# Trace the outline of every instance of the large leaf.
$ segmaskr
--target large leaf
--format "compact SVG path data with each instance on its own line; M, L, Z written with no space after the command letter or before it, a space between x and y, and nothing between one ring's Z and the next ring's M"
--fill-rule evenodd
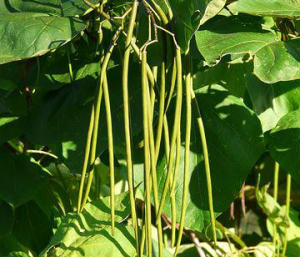
M9 234L12 228L14 219L14 215L13 210L11 206L4 202L0 202L0 214L2 218L0 221L0 238L1 238L6 235Z
M237 63L239 64L232 64L223 62L215 66L201 71L200 70L194 74L194 84L198 87L206 86L214 84L218 84L224 87L233 95L240 98L243 98L246 90L247 82L247 74L250 74L252 70L252 65L248 65Z
M277 17L284 18L300 18L300 0L266 0L262 1L258 0L240 0L230 6L230 9L233 11L250 14L252 15L267 16Z
M300 81L280 82L273 84L266 84L260 81L254 76L249 76L247 80L247 89L254 109L261 121L264 132L274 128L280 119L285 115L291 112L300 108Z
M0 117L0 143L3 143L7 141L15 138L21 135L23 131L23 124L24 126L23 119L22 119L18 117Z
M261 80L266 83L274 83L280 81L288 81L300 78L300 62L299 64L300 54L299 39L291 40L285 42L279 41L278 37L274 33L262 29L260 24L257 20L246 18L231 17L229 18L222 18L217 20L204 30L196 32L196 40L199 50L209 64L214 63L226 55L230 55L234 56L247 54L254 58L254 74Z
M13 228L12 233L18 241L20 243L29 249L31 249L36 252L40 252L45 248L53 234L52 231L53 222L49 219L47 217L37 205L32 201L31 201L21 206L16 209L14 214L15 219Z
M68 16L83 15L90 7L85 4L83 0L39 0L35 1L31 0L27 1L13 0L6 0L0 2L0 14L19 12L35 12L49 14L59 15L64 16ZM96 4L98 0L90 0L91 3Z
M197 90L196 95L202 113L206 131L211 169L214 204L215 213L219 213L226 210L239 192L243 183L251 169L257 160L264 151L264 147L260 122L254 112L249 109L237 98L231 95L222 87L218 85L212 85ZM188 201L185 226L200 231L209 224L208 199L206 181L202 148L200 135L196 119L197 113L195 108L193 114L192 136L190 158L190 175ZM181 159L178 178L176 180L176 196L177 220L179 220L181 211L184 159L185 112L183 110L182 125L182 140ZM158 171L159 191L161 193L165 179L165 173L166 163L164 157L159 164ZM171 207L170 198L168 194L163 211L169 216L171 213Z
M300 160L299 156L300 146L300 110L297 110L286 115L280 119L276 127L272 130L270 134L267 138L271 155L280 165L283 169L289 172L298 183L300 183Z
M300 254L300 238L298 238L288 242L287 247L286 256L289 257L298 257Z
M81 31L85 28L85 24L81 20L74 18L68 18L35 13L14 13L12 14L4 14L0 16L0 64L29 58L42 55L64 44L69 41Z
M37 191L43 186L43 182L45 177L45 173L39 165L32 162L30 160L27 156L16 155L10 154L0 148L0 198L8 203L14 207L17 207L26 202L34 198Z
M186 50L193 35L198 30L200 25L204 23L211 18L218 14L224 6L226 2L225 0L170 0L170 5L174 14L174 23L176 35L176 38L182 50Z
M49 256L50 252L52 256L75 256L71 254L76 252L76 256L102 257L129 256L134 256L135 250L135 242L133 236L133 228L117 225L114 237L111 234L111 228L109 227L111 218L110 211L110 199L108 197L101 200L94 201L86 205L85 210L80 214L68 214L63 220L61 225L45 250L41 254L41 256ZM127 192L116 197L116 223L118 223L125 219L130 213L129 196Z
M90 116L91 106L95 92L96 80L88 76L88 78L77 81L71 85L67 85L61 89L47 94L43 102L35 107L31 114L26 133L31 142L38 144L50 146L53 152L62 158L73 173L80 173L83 161ZM113 120L114 145L122 146L124 142L123 102L119 80L121 76L121 71L120 66L108 70L108 77L110 92L112 116ZM139 75L130 78L130 84L129 95L131 100L132 126L132 133L134 135L141 131L142 114L141 105L141 92L139 87L140 79ZM97 155L100 155L103 151L107 149L107 131L104 104L104 99L101 112L97 151ZM140 74L136 65L132 65L132 71L136 74Z
M0 251L0 255L10 257L9 254L15 251L20 251L27 253L29 253L29 250L25 247L21 245L13 235L10 234L0 239L0 246L1 244ZM26 254L25 256L27 257Z

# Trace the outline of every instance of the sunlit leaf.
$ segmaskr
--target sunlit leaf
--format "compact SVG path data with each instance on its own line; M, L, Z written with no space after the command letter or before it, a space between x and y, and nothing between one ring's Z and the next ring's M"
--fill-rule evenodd
M85 24L81 20L74 18L69 18L54 16L50 16L46 14L32 13L15 13L11 14L5 14L0 16L0 64L29 58L42 55L48 52L61 46L69 41L85 28Z

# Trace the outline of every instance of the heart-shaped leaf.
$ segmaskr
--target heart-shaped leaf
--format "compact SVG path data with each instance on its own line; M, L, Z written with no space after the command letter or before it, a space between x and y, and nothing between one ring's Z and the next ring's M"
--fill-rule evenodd
M89 76L85 78L77 81L70 85L65 86L59 90L47 94L45 100L40 105L36 105L30 115L26 133L31 142L44 145L48 145L55 154L62 158L70 169L72 173L80 173L84 157L84 151L86 143L86 137L90 118L91 106L95 92L95 87L97 83L96 79ZM113 122L114 144L117 146L123 146L124 140L123 100L119 90L120 88L119 79L121 75L120 65L108 70L108 77L110 92L111 107ZM142 118L141 101L141 90L139 86L141 76L137 75L130 78L130 86L129 90L132 118L132 135L135 135L141 131ZM101 111L97 151L97 155L100 155L103 151L107 149L107 132L104 103L103 103ZM137 65L132 64L131 68L134 74L139 74Z
M114 236L111 235L111 228L109 227L111 218L110 209L110 198L108 197L101 200L94 201L86 205L85 210L80 214L68 214L63 220L61 225L45 250L41 254L40 256L57 256L66 257L76 253L76 256L103 257L127 256L130 257L135 255L135 245L133 228L129 226L125 226L117 225ZM125 219L130 214L129 193L124 193L115 197L116 210L115 222L118 223Z
M43 55L48 52L61 46L69 41L85 28L85 24L81 20L74 18L68 18L35 13L12 13L10 14L4 14L0 16L0 64L21 60Z
M249 172L259 157L265 151L264 146L260 122L254 112L249 109L237 98L231 95L222 87L218 85L213 85L196 90L196 97L199 103L206 131L211 169L214 205L216 214L225 211L238 194ZM194 108L193 116L190 159L190 175L188 201L185 223L185 227L191 228L200 231L210 223L207 189L203 155L200 135L196 119L198 114ZM182 135L181 159L178 178L176 180L176 198L177 220L179 221L181 210L183 180L184 160L185 112L183 112L181 131ZM158 169L159 192L161 193L164 185L166 169L166 161L164 157L159 164ZM171 214L171 207L170 198L168 194L164 207L163 212L170 216Z
M196 32L196 39L199 50L207 62L212 64L223 57L227 55L235 56L248 54L254 58L254 74L261 80L266 83L275 83L279 81L288 81L300 78L300 52L299 39L291 40L285 42L279 41L278 37L274 33L262 29L260 24L256 20L250 19L243 19L234 17L219 19L210 25L207 29Z
M32 12L50 14L62 16L70 16L83 15L88 9L92 9L82 0L46 0L28 1L10 0L0 1L0 14L11 13L21 12L25 12L29 13ZM89 3L95 4L99 1L96 0L90 0Z
M252 1L244 0L240 0L235 3L231 4L229 8L233 11L238 12L261 16L268 16L284 18L300 18L300 0L266 0L262 1L258 0L250 0Z

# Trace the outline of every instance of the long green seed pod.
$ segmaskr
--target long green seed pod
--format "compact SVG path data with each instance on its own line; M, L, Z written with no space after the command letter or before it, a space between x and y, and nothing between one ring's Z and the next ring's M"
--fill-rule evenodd
M82 169L80 185L78 198L77 207L78 214L81 210L81 206L83 194L84 185L87 168L89 162L91 147L91 143L93 135L94 126L95 118L95 107L98 100L100 101L100 106L101 104L102 94L103 92L101 88L102 87L98 88L99 92L98 93L98 98L95 98L93 102L92 107L90 119L90 122L87 136L85 152L84 161ZM105 57L104 56L103 49L101 45L103 38L103 32L101 28L101 24L100 23L99 30L99 40L98 40L100 47L100 57L101 55L100 62L100 69L102 64Z
M278 190L279 176L279 172L280 168L279 163L275 162L274 173L274 184L273 189L274 187L273 193L273 197L276 202L278 198ZM273 227L273 241L274 247L276 250L277 234L277 226L274 222Z
M170 148L170 141L169 130L168 123L166 115L164 117L164 135L165 149L165 153L167 161L167 164L169 160Z
M151 191L150 170L150 162L149 158L150 158L149 135L149 121L148 116L149 114L150 102L148 98L149 93L148 90L147 65L147 54L145 50L142 53L142 81L143 115L143 120L144 142L144 177L146 205L145 226L146 224L146 242L147 256L152 256L152 250L151 221Z
M109 159L110 181L110 197L111 215L112 235L114 235L115 227L115 184L114 163L114 152L113 137L112 122L111 109L109 93L108 84L106 75L105 75L103 83L103 91L105 103L106 115L107 125L108 141Z
M165 58L167 57L164 57L161 66L160 75L161 73L160 80L160 88L159 97L160 95L159 102L159 113L157 129L156 134L155 146L156 162L157 162L160 150L161 141L163 129L163 123L165 111L165 102L166 74L166 63ZM165 40L163 40L162 45L162 50L165 56ZM166 35L162 34L162 38L164 39Z
M77 207L77 212L79 213L81 209L81 205L83 192L84 185L86 173L89 160L90 151L92 138L94 126L95 116L95 106L93 102L91 114L89 127L87 137L87 141L85 150L85 154L83 166L82 170L80 186L79 191ZM102 99L102 89L101 92L101 96L100 96Z
M171 78L171 86L168 94L168 98L166 104L166 110L167 110L169 106L172 99L176 83L177 71L176 63L176 59L175 57L173 64L173 66Z
M125 137L126 151L127 171L129 190L130 195L131 211L132 220L133 226L135 230L135 234L137 247L137 253L139 253L139 243L138 228L136 212L136 208L134 188L133 167L132 157L131 140L130 124L129 107L128 84L129 63L131 48L131 43L133 35L133 32L139 4L139 0L135 0L132 6L132 9L128 27L127 35L125 45L126 49L125 50L123 62L122 83L122 88L124 111L124 121Z
M95 113L95 117L93 135L91 146L91 150L90 161L91 170L88 177L88 180L86 188L85 196L84 196L80 211L82 211L87 201L90 191L93 179L94 171L94 165L96 157L97 143L98 136L99 122L100 112L102 99L103 89L103 84L106 77L106 73L108 64L115 46L117 40L122 30L121 26L115 34L110 45L109 49L104 58L103 63L101 69L100 77L98 94L96 104Z
M176 146L176 140L181 118L182 100L182 69L181 56L180 49L177 48L176 51L177 76L177 90L176 101L175 114L174 123L170 147L170 153L168 167L166 178L161 199L158 213L158 217L161 215L165 200L170 183L171 175L173 169L173 165Z
M213 234L214 244L217 245L216 227L215 223L214 210L213 202L212 187L211 176L209 158L208 148L207 143L204 125L201 113L193 88L191 88L191 97L194 102L195 102L196 108L198 114L197 121L199 129L201 140L203 151L205 168L206 178L208 192L208 196L210 215Z
M286 216L289 220L290 205L291 197L291 175L289 174L287 175L286 194ZM288 232L287 230L290 228L286 228L286 233L285 233L283 245L283 249L282 256L286 256L286 253L288 240L287 235L288 237Z
M165 14L163 10L161 8L154 0L150 0L152 3L155 9L159 15L164 25L167 25L169 23L169 19L168 18Z
M140 243L140 250L139 248L140 252L140 256L144 256L145 241L146 239L146 229L144 224L140 225L140 226L142 229L142 233Z
M183 189L182 204L181 213L180 224L177 243L175 252L174 256L176 256L181 242L183 231L186 212L189 181L190 157L190 151L191 131L192 115L191 96L190 92L192 87L192 71L191 73L192 67L191 68L192 63L191 60L190 51L188 50L185 55L186 63L185 67L186 76L185 80L186 90L186 124L185 145L184 168L184 178Z
M154 199L154 203L156 215L157 215L158 210L159 206L159 200L157 182L157 172L156 168L157 162L156 156L154 139L153 124L153 111L149 108L148 107L149 111L148 118L149 138L150 153L151 161L151 167L152 183ZM159 257L163 257L163 237L161 219L158 219L157 224L158 239L159 251ZM149 104L151 100L149 96L147 93L148 100Z
M172 219L171 226L171 244L173 248L175 246L176 236L176 223L177 219L176 204L176 197L175 192L176 182L178 175L180 162L181 156L180 147L181 149L181 136L180 127L178 130L176 142L176 157L174 173L171 179L172 183L170 183L170 188L171 208Z
M155 87L157 84L158 68L159 67L156 66L152 67L152 71L154 78L154 85L153 83L149 89L150 91L150 97L151 117L154 115L155 102L156 98Z

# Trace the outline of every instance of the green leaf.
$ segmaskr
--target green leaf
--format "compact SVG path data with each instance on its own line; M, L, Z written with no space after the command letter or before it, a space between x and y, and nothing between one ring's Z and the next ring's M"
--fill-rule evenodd
M29 250L25 247L21 245L13 235L9 234L4 237L0 239L0 255L3 256L9 255L11 253L16 251L20 251L24 252L29 253Z
M13 210L11 206L4 202L1 202L0 205L0 213L1 217L0 224L0 238L10 233L11 230L14 222L14 215Z
M284 238L287 237L287 241L291 241L295 239L300 238L300 227L299 212L292 208L290 208L289 216L288 217L289 221L289 225L288 229L285 228L281 226L277 227L277 232L279 235L282 243L283 241L284 243ZM273 225L268 218L267 223L268 232L269 232L272 237L273 235L274 229ZM282 210L286 213L286 206L281 206Z
M96 79L89 76L87 78L75 82L71 85L67 85L57 91L54 91L47 94L41 104L35 106L30 115L26 134L30 141L37 144L48 145L57 156L61 157L72 173L80 173L84 157L84 151L86 143L86 137L90 118L91 106L95 92L95 87L98 84ZM121 77L121 67L117 66L108 70L108 76L113 123L114 143L117 146L122 146L124 141L123 99L120 90L119 78ZM139 86L140 80L140 73L137 65L132 63L131 67L132 71L135 76L131 76L130 81L129 95L130 99L132 118L132 134L133 136L140 132L142 128L141 89ZM98 140L97 155L100 155L103 151L107 149L107 133L105 112L103 99L101 111Z
M16 117L0 117L0 144L12 139L13 139L21 135L23 131L24 127L24 121L22 118Z
M200 243L199 241L199 248L196 247L195 244L185 244L180 247L178 253L178 257L188 257L203 256L218 257L219 255L211 245L211 244L206 243L202 242ZM222 249L222 253L226 256L235 257L248 257L248 255L245 255L236 250L234 245L232 244L229 245L227 242L217 242L217 245L218 249Z
M274 244L273 244L270 242L262 242L255 246L254 255L254 257L273 257L275 254L276 250Z
M50 249L46 252L44 252L39 256L44 257L48 256L59 257L67 257L74 256L74 254L79 257L89 256L90 257L128 257L135 256L136 252L135 248L134 231L132 227L128 226L116 226L114 236L110 234L111 229L110 227L99 230L92 231L86 232L82 232L78 231L80 236L73 238L72 243L66 242L64 241L60 242L60 246ZM74 228L80 229L77 224L73 224Z
M23 252L13 252L6 256L7 257L28 257L30 256Z
M17 207L26 202L34 198L37 191L43 186L43 182L45 178L45 173L39 165L32 162L30 160L27 156L17 155L10 154L0 148L0 198L14 207Z
M257 160L264 151L264 147L260 122L255 114L251 110L246 107L242 101L235 97L230 95L224 88L218 85L212 85L197 90L196 95L203 118L206 131L211 171L214 205L214 209L217 214L226 210L238 194L248 174ZM185 223L185 227L194 229L201 232L205 226L209 225L210 219L209 214L207 189L201 140L196 119L197 115L195 107L193 107L192 136L190 158L190 175L188 201ZM183 110L182 123L182 138L181 159L178 178L176 180L176 198L177 220L179 221L181 211L184 159L185 112ZM164 157L159 163L158 170L159 192L161 193L165 179L166 161ZM171 207L170 198L168 193L164 207L163 212L169 216L171 215ZM168 117L171 123L173 117ZM173 113L171 109L169 113Z
M271 221L275 224L286 228L289 227L289 220L284 211L279 204L272 196L267 193L268 187L269 189L269 184L264 186L260 189L259 188L259 181L255 193L257 202L260 207Z
M233 95L240 98L243 98L246 90L247 82L247 76L252 70L252 65L243 64L237 63L239 64L231 64L224 62L222 62L217 65L203 71L199 69L199 71L194 74L194 83L197 87L208 86L213 84L217 84L221 85L229 91ZM196 67L196 65L193 66Z
M63 0L61 1L62 5L62 9L63 11L62 15L64 16L68 16L83 15L87 12L91 11L92 9L88 6L85 4L83 0ZM90 0L89 2L93 4L96 4L100 2L97 0Z
M46 247L52 235L53 220L52 222L33 201L31 201L17 208L14 213L15 217L14 227L13 228L12 233L18 241L20 243L26 247L35 251L36 252L40 252Z
M62 16L70 16L83 15L90 7L85 4L83 0L39 0L35 1L31 0L27 1L13 0L8 0L0 2L0 14L10 13L23 12L33 12L49 14L57 15ZM96 4L98 0L90 0L91 4Z
M262 81L266 83L274 83L280 81L288 81L300 78L300 52L299 39L291 40L284 42L280 41L274 33L262 29L260 23L254 19L233 17L223 18L217 20L204 30L196 32L196 40L199 50L209 64L214 63L226 55L236 56L249 54L254 60L254 74Z
M247 81L247 88L254 110L257 114L261 121L264 132L268 131L274 128L280 119L285 115L300 108L300 80L287 82L281 82L273 84L266 84L260 81L254 76L248 76Z
M111 235L110 220L111 220L110 207L110 198L108 197L102 200L98 200L87 204L83 212L79 214L68 214L63 220L61 225L47 247L41 254L40 256L49 256L50 252L52 256L73 256L70 254L76 252L76 256L103 257L127 256L130 257L135 255L135 242L133 237L134 233L132 227L117 225L114 237ZM120 223L130 214L129 193L123 193L123 194L116 196L116 223Z
M258 0L250 0L252 1L244 0L240 0L235 3L231 4L229 8L231 11L249 14L253 15L264 16L270 16L278 18L288 18L292 19L300 17L300 0L266 0L262 1Z
M68 64L68 47L69 49L73 46L75 49L74 53L70 53L70 59L72 64L72 68L74 75L74 80L80 80L84 79L89 76L96 79L99 75L100 70L99 63L95 59L95 52L96 44L87 44L82 38L73 44L69 44L60 48L54 52L47 55L40 59L40 80L37 86L37 90L46 91L52 91L58 89L67 84L71 84L70 74Z
M31 13L14 13L12 14L5 14L0 16L0 64L29 58L42 55L61 46L69 41L85 28L85 24L81 20L74 18L69 18L54 16L49 16L45 14Z
M298 257L300 254L300 238L298 238L288 242L287 247L286 256L289 257Z
M300 144L300 110L296 110L286 115L280 119L277 125L271 132L267 139L271 155L280 165L284 170L288 171L297 182L300 183L300 159L298 158L299 154Z
M33 12L49 14L53 14L60 15L61 12L60 7L60 1L56 0L43 0L33 1L31 0L27 1L11 0L7 0L5 1L1 1L0 4L0 14L14 13L23 12L29 12L27 13Z
M190 41L195 32L199 29L200 25L204 24L208 20L218 14L224 6L226 2L225 0L174 0L170 0L169 3L171 7L174 14L174 24L176 36L179 45L184 52L187 49Z

